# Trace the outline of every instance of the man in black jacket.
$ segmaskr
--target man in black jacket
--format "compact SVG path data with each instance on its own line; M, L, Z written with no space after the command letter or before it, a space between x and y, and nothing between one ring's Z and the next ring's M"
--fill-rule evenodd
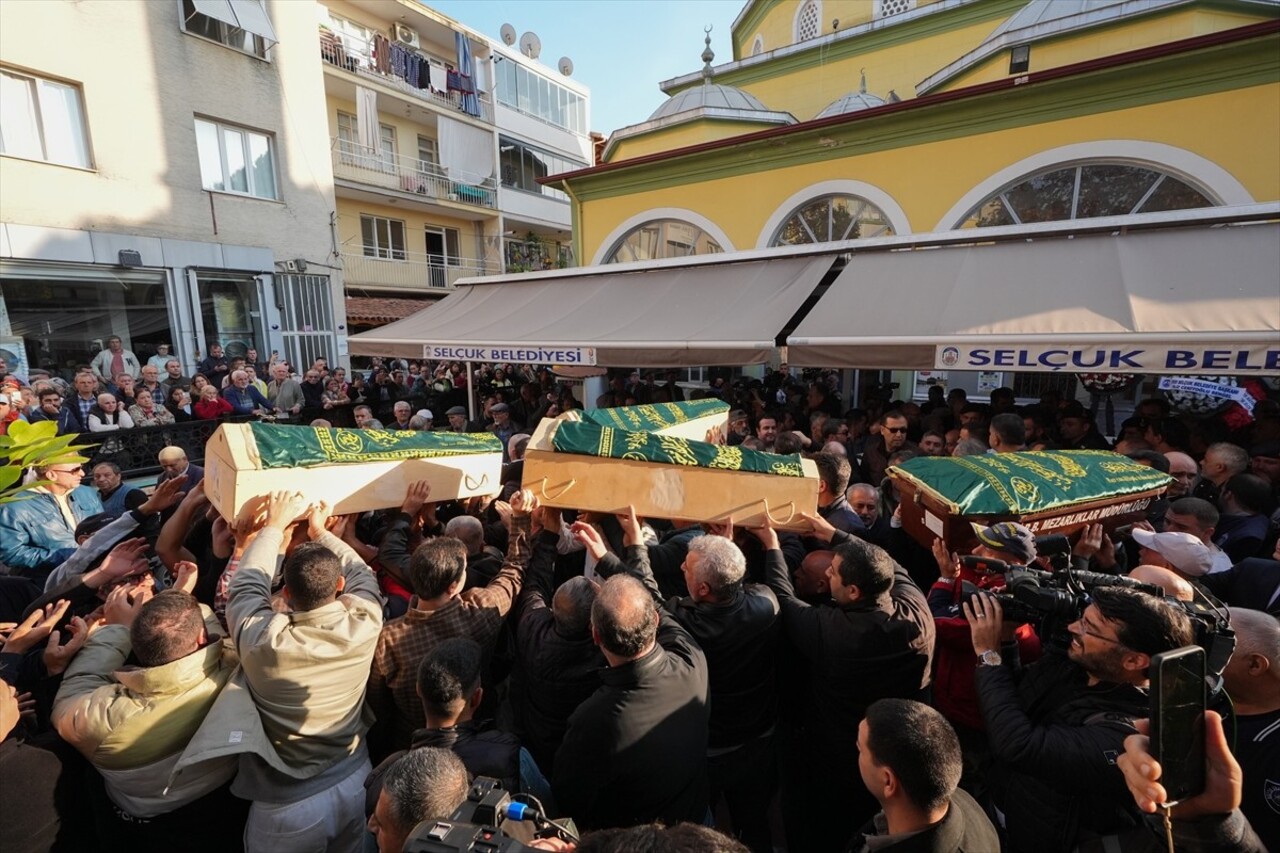
M984 853L999 850L998 834L978 804L958 786L963 766L958 738L946 719L936 710L918 701L882 698L870 706L859 728L859 766L863 783L881 805L881 812L855 835L849 849L850 853L869 853L873 850L901 853Z
M626 515L618 517L623 529L627 568L645 585L657 602L691 634L706 655L711 696L707 761L712 809L723 792L736 835L756 853L771 853L773 845L767 816L776 778L773 732L777 716L776 673L780 633L779 604L773 592L762 584L743 584L747 561L734 541L719 535L704 535L691 539L681 567L689 595L663 599L649 566L649 551L645 546L633 506ZM596 566L604 576L621 569L615 557L608 556ZM775 533L771 547L777 548Z
M1124 739L1136 731L1133 721L1148 714L1148 667L1152 655L1190 644L1194 639L1186 613L1155 597L1131 590L1102 587L1092 590L1092 602L1069 627L1070 641L1065 653L1050 641L1042 660L1020 672L1016 643L1003 643L1002 611L995 599L980 594L964 605L978 662L976 687L994 758L990 781L991 798L1003 825L1007 851L1071 851L1084 841L1122 833L1140 824L1140 817L1114 764L1124 750Z
M592 609L592 634L610 666L601 675L602 687L575 711L555 760L552 786L559 808L585 829L631 826L656 820L671 824L686 821L701 823L707 817L706 764L693 758L707 753L708 677L706 658L688 633L675 619L658 611L649 592L633 577L619 574L603 583Z
M796 596L789 572L774 541L767 542L767 581L781 604L785 636L811 667L808 690L798 698L802 715L785 748L795 770L784 785L784 811L790 848L817 853L840 849L848 840L848 826L859 826L874 814L878 805L859 782L857 770L857 725L872 702L886 697L926 699L935 636L934 625L925 596L908 575L884 550L835 529L822 516L806 514L813 537L836 546L828 578L833 604L812 607ZM815 815L843 815L844 821L814 819Z
M511 677L509 699L516 733L545 774L554 773L555 754L564 737L569 716L600 687L600 672L606 662L590 633L591 612L597 593L597 584L580 575L570 578L556 588L553 581L553 570L560 533L560 510L551 508L541 508L542 528L535 538L523 588L515 610L515 666Z

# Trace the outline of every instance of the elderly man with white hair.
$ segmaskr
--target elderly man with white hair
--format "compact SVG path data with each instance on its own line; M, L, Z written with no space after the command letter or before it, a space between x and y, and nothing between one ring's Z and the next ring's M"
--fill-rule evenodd
M245 369L237 369L231 373L229 385L222 390L222 395L231 405L234 413L238 415L251 415L260 411L270 411L272 406L266 397L255 387L251 383L251 377Z

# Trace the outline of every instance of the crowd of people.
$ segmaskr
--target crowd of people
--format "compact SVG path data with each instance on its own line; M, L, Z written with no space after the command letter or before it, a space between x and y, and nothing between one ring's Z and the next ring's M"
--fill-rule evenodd
M1111 446L1084 407L1050 396L1025 409L1003 388L985 405L933 394L926 405L876 400L847 410L823 376L802 383L783 371L704 389L731 405L726 443L813 458L820 476L817 509L798 532L549 508L520 486L523 451L539 420L581 404L545 373L492 366L473 373L484 416L473 423L459 401L468 380L449 366L389 360L350 378L321 364L257 387L258 365L201 364L213 401L338 425L337 406L297 386L335 384L359 427L495 432L506 447L502 492L482 498L441 501L423 481L395 509L334 518L324 497L281 491L252 500L232 519L213 509L199 468L179 446L162 449L160 479L148 491L122 484L118 468L61 463L42 466L34 498L0 505L0 619L7 631L1 653L0 849L402 851L421 823L449 819L468 799L474 779L490 778L549 817L573 819L581 839L535 838L516 820L502 828L539 850L1042 851L1164 849L1160 771L1145 742L1150 658L1196 641L1194 614L1179 602L1220 600L1236 640L1206 722L1207 786L1168 815L1178 851L1280 850L1276 767L1280 767L1280 524L1280 410L1266 400L1234 431L1222 418L1186 423L1161 399L1145 400ZM1166 594L1101 586L1068 618L1007 618L991 592L1001 584L940 544L925 548L903 530L891 468L917 455L1107 447L1172 475L1167 493L1127 537L1089 526L1072 543L1073 566L1153 584ZM978 529L975 556L1016 566L1047 565L1030 530L1008 521ZM617 374L596 406L647 404L684 399L674 375ZM149 367L113 345L74 381L76 410L106 379Z

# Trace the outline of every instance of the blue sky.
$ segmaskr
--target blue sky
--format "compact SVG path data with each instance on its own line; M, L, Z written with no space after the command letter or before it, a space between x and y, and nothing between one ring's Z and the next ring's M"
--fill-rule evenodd
M519 35L531 30L538 34L542 45L540 61L554 69L562 55L570 57L575 65L573 77L591 88L591 129L607 134L620 127L643 121L666 99L656 84L665 79L700 69L705 26L712 25L712 47L718 64L732 60L729 27L744 5L744 0L425 0L429 6L497 40L502 23L511 23Z

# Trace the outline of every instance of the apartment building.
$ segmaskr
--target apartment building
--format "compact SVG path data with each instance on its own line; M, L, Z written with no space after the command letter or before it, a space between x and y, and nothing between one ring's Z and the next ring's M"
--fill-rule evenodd
M13 370L31 364L68 374L114 335L144 360L167 342L189 371L215 341L236 355L252 347L264 356L275 349L299 364L321 355L337 360L346 356L342 268L335 257L331 218L335 206L327 138L313 132L325 114L323 91L314 84L322 64L314 45L279 35L314 28L313 6L280 0L166 0L148 2L51 0L0 5L0 349Z
M586 88L516 50L410 0L321 0L315 6L336 208L336 229L351 321L357 329L377 326L403 316L448 293L460 277L572 265L571 224L567 195L557 188L542 187L536 180L559 171L586 167L590 161L588 94Z

